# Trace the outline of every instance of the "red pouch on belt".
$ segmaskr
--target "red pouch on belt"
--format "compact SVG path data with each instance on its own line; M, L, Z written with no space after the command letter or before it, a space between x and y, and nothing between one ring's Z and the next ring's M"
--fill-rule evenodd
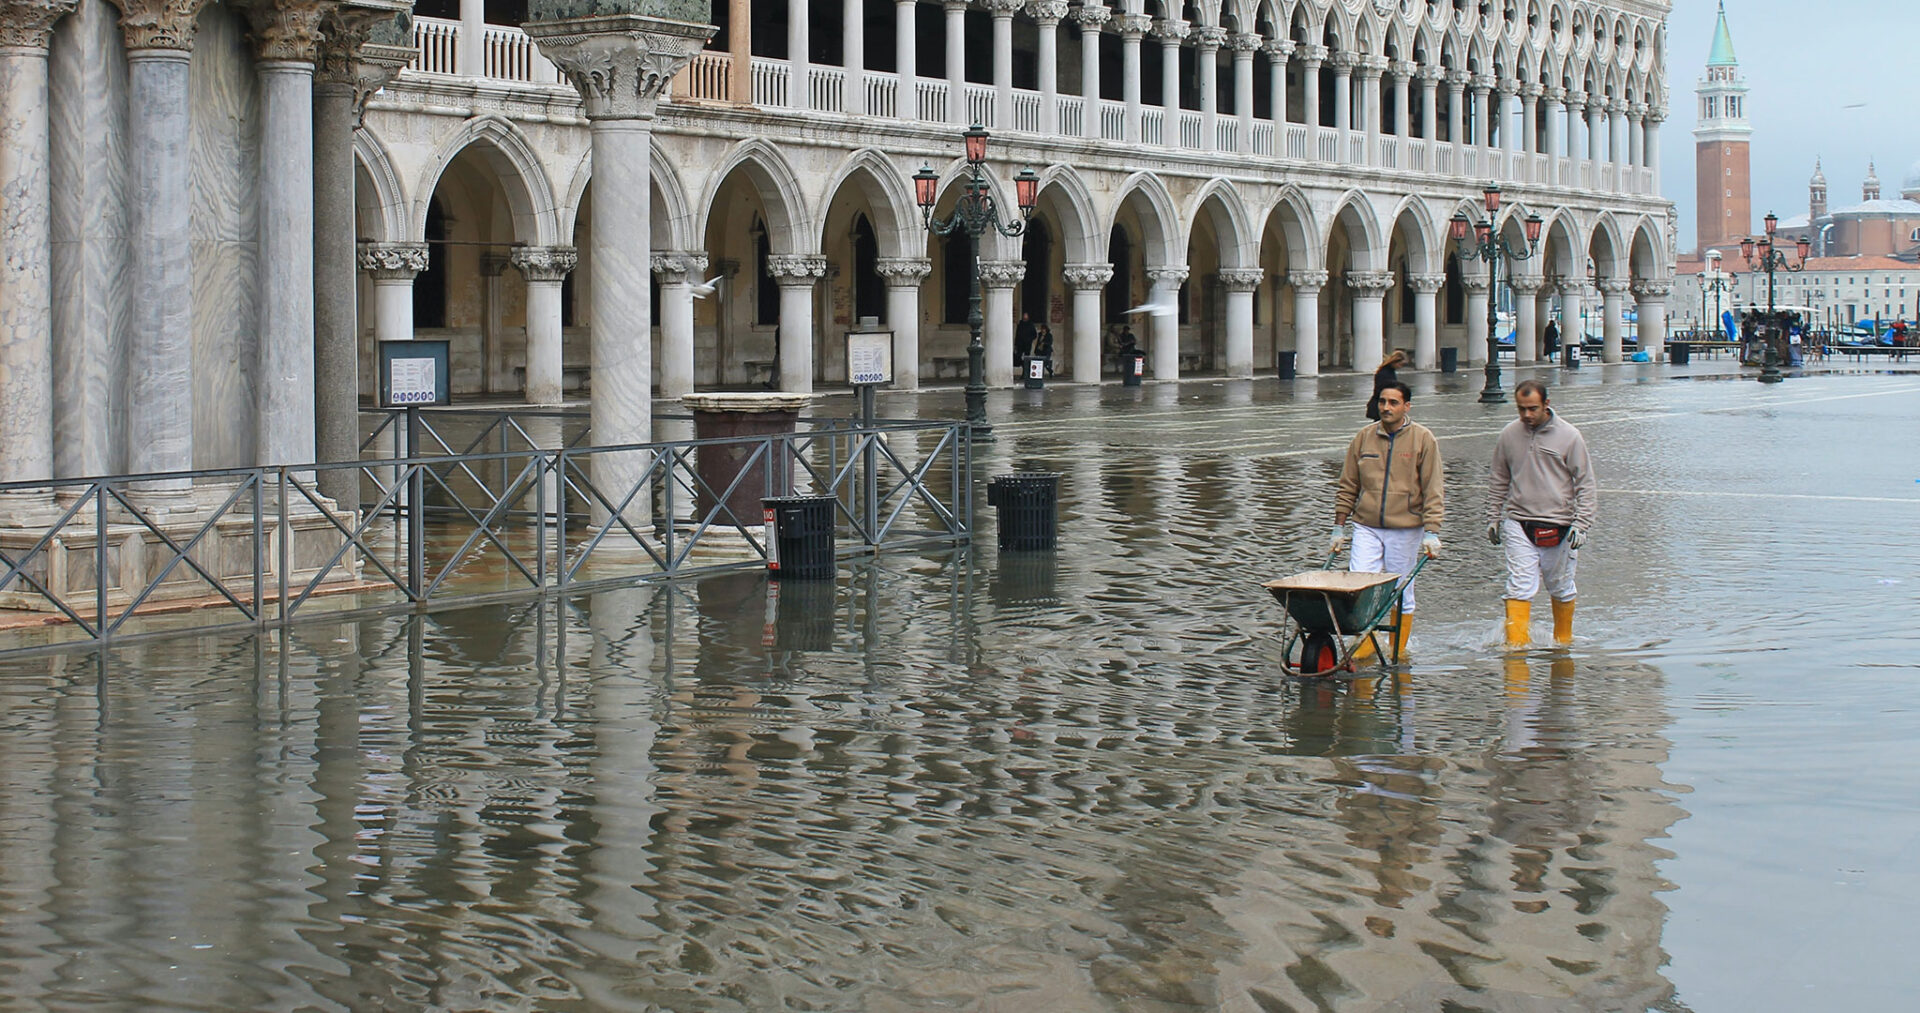
M1569 530L1571 525L1560 525L1531 521L1522 521L1522 527L1529 540L1536 546L1542 548L1551 548L1559 546Z

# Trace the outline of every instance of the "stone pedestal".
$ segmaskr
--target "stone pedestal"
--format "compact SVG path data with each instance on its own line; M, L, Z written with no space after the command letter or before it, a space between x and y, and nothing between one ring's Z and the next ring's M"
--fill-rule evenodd
M695 521L706 518L725 496L726 511L714 519L714 525L702 534L694 555L703 558L750 558L758 555L730 521L749 528L760 522L763 497L792 495L791 465L784 447L776 447L772 453L755 457L755 443L703 445L696 451L696 469L702 483L695 498ZM811 400L806 394L775 392L711 392L686 395L681 401L694 415L695 439L751 438L795 432L800 414Z

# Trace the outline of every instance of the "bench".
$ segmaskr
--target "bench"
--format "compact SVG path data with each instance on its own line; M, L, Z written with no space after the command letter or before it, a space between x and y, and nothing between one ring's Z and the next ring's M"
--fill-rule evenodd
M1863 359L1874 356L1883 356L1892 361L1903 361L1915 349L1908 346L1862 345L1833 343L1828 345L1826 349L1829 354L1837 353L1852 358Z
M775 360L742 360L748 372L747 381L752 384L758 384L771 386L775 379L774 374Z
M967 356L936 356L930 358L932 377L936 379L949 377L957 379L964 379L967 373L969 360Z
M587 381L589 370L586 365L563 366L562 375L562 389L569 391L584 391L587 387ZM512 367L515 386L524 393L526 386L526 367L522 365Z

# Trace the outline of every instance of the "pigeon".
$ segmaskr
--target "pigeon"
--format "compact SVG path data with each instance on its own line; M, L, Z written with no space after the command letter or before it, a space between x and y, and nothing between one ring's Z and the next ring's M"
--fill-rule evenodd
M1176 307L1170 303L1146 303L1126 311L1127 315L1144 314L1157 317L1171 316L1176 312Z
M713 294L716 290L718 284L724 276L716 276L703 282L690 286L691 293L694 298L704 298Z

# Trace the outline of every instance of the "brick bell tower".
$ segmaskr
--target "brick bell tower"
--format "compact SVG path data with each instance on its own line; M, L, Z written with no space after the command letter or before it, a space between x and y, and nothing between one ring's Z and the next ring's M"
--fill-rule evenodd
M1752 231L1750 188L1750 138L1752 130L1746 108L1748 89L1734 53L1723 0L1706 69L1697 87L1698 121L1696 128L1697 250L1720 249L1724 252Z

